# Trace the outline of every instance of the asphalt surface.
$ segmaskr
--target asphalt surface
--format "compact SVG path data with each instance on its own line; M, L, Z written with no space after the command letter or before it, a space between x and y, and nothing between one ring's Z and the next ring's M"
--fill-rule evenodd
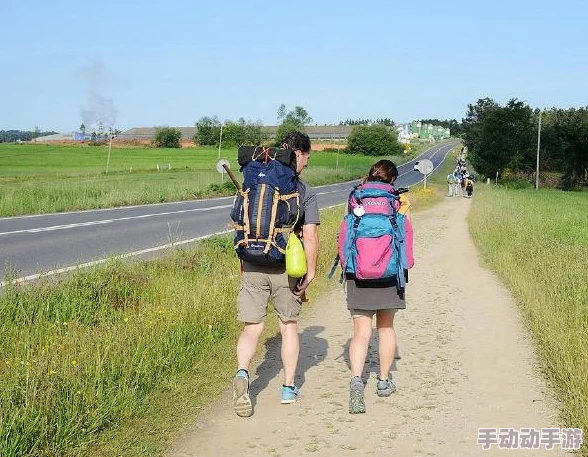
M223 197L210 199L85 211L6 218L0 218L0 259L2 263L3 280L0 287L6 284L6 278L23 282L36 279L42 275L53 275L103 262L111 258L137 256L146 257L156 255L175 246L182 246L212 235L229 231L229 213L234 197ZM324 208L344 203L354 182L352 182L316 187L320 207ZM421 183L424 177L420 172L413 170L414 161L399 166L399 175L395 187L409 187ZM436 170L457 142L449 142L430 148L414 160L431 159Z

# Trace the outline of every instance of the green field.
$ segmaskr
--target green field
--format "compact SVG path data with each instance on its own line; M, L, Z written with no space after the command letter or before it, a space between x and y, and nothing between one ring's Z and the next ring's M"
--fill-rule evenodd
M108 145L98 146L63 146L43 144L0 144L0 184L1 190L0 217L90 209L195 199L213 195L231 195L235 190L215 169L219 154L217 149L208 148L165 149L155 148L112 148L107 173ZM371 157L314 151L303 178L312 185L318 185L354 179L364 175L375 160ZM220 156L230 162L232 170L238 174L237 149L222 149ZM407 156L391 158L398 163L409 160L416 153Z

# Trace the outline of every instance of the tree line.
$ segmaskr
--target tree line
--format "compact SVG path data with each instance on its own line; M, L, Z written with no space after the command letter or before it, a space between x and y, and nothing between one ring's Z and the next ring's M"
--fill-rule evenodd
M486 176L505 175L513 173L532 178L536 170L538 138L539 146L540 172L562 172L561 188L567 190L588 185L588 111L587 107L564 109L553 108L546 110L533 109L525 103L515 98L502 106L490 98L483 98L468 106L466 117L463 121L463 140L468 149L468 160L478 173ZM539 134L539 117L541 118L540 136Z
M48 131L44 132L37 128L33 131L11 130L0 130L0 143L4 143L20 141L30 141L38 137L50 135L58 133L54 131Z

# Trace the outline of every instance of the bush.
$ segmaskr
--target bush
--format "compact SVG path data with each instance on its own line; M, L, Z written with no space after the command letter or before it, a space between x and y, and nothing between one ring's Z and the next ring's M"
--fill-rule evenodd
M394 131L383 125L358 125L351 131L348 141L348 150L350 153L367 155L372 156L377 156L398 155L402 153L402 147L398 140Z
M156 128L156 134L154 143L156 147L173 148L180 148L181 146L180 142L182 135L181 130L168 127Z

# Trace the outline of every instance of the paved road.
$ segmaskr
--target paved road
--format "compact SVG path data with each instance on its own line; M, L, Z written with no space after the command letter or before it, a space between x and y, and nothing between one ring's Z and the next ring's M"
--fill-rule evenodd
M61 273L75 268L87 266L102 262L109 258L124 256L153 255L172 246L180 246L217 233L228 231L228 213L233 201L232 196L211 199L86 211L7 218L0 218L0 258L2 265L3 279L9 277L23 281L35 279L40 275ZM349 193L350 183L316 187L321 208L343 203ZM423 181L423 175L413 169L413 162L399 166L398 187L408 187ZM417 160L427 158L433 161L435 168L439 166L456 143L452 142L434 146L419 156Z

